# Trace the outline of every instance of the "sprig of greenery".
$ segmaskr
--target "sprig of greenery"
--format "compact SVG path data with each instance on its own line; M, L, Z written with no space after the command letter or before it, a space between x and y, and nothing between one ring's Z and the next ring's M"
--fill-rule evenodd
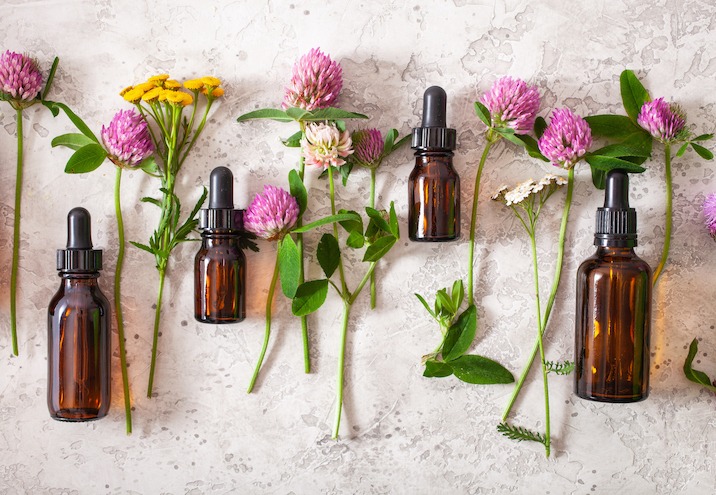
M690 345L688 354L683 367L684 373L687 379L704 387L716 393L716 380L711 380L707 374L701 371L693 369L693 361L698 351L698 339L694 338Z
M545 365L547 372L554 373L558 375L569 375L575 368L575 363L572 361L566 360L562 362L545 361Z
M511 425L505 422L503 422L497 425L497 430L508 438L519 442L524 441L531 441L546 445L546 438L543 434L521 427Z

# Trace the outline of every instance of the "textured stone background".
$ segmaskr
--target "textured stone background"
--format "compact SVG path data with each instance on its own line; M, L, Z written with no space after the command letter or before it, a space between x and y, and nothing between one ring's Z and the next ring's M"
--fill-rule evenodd
M335 298L311 319L315 373L303 375L298 322L281 296L275 301L275 336L255 395L244 393L261 344L264 306L275 246L262 244L262 254L249 256L248 320L236 326L202 326L192 319L192 244L175 251L166 293L155 399L145 398L156 278L151 257L130 247L123 280L135 430L131 438L124 435L119 363L115 352L113 407L105 421L76 425L53 422L46 413L46 306L57 287L54 251L65 243L65 212L79 204L93 212L95 244L104 247L108 269L116 259L111 166L81 178L62 174L69 151L49 148L51 137L72 130L68 121L36 106L28 111L19 303L20 358L10 356L8 307L15 147L14 113L4 104L0 108L0 240L0 493L607 493L708 494L716 490L716 401L714 395L686 381L681 370L688 342L702 336L700 368L716 375L715 246L704 230L699 209L704 194L715 190L714 165L688 153L675 164L675 228L671 262L655 296L651 398L634 405L593 404L573 397L569 378L552 378L554 456L546 461L539 445L516 444L498 435L494 429L511 387L476 387L451 379L422 379L420 357L438 343L438 332L411 293L429 294L466 274L467 242L424 246L403 241L380 265L379 309L371 314L364 295L356 305L349 342L346 407L340 441L330 441L340 309ZM544 96L542 115L564 104L585 115L621 110L617 77L625 67L635 68L653 94L680 101L697 131L715 131L716 59L713 54L715 6L707 0L563 1L286 2L42 1L2 0L0 48L33 53L46 68L56 54L62 59L51 98L68 103L96 130L125 105L116 92L159 71L184 79L211 73L224 78L227 93L184 172L177 190L189 204L216 165L229 165L235 173L238 204L245 206L263 183L283 185L298 156L279 144L294 128L274 122L235 123L235 117L254 108L278 105L294 59L317 45L342 62L346 82L340 105L370 114L372 126L406 132L419 121L421 92L432 83L444 86L450 95L449 121L460 133L456 164L463 181L463 231L467 231L472 183L484 138L471 104L499 75L510 74L538 83ZM487 193L502 184L540 176L548 169L501 142L491 156L484 175L476 275L480 322L475 351L494 357L517 373L534 338L527 239L508 211L489 201ZM601 198L581 165L570 224L564 278L550 329L548 356L554 359L572 358L574 273L579 262L590 254L593 216ZM663 237L663 153L658 150L646 173L633 179L633 202L640 214L640 254L655 266ZM140 173L128 173L122 189L128 238L145 242L156 221L156 210L137 201L158 187ZM379 202L394 201L405 226L407 178L412 166L409 150L398 152L380 171ZM543 218L540 247L544 289L551 281L561 194ZM526 427L544 427L539 384L532 383L515 419ZM339 189L340 202L357 207L367 200L368 176L357 172L346 189ZM310 217L324 215L328 207L324 183L311 173ZM111 295L112 269L101 278L106 293Z

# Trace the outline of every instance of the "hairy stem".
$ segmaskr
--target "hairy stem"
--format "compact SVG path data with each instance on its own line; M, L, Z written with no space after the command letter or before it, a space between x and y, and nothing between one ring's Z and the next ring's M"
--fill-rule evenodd
M121 302L121 275L123 266L125 250L125 241L123 220L120 199L120 192L122 171L122 167L117 167L114 194L114 199L115 213L117 221L118 239L118 251L114 282L114 302L117 325L121 371L122 377L126 423L126 431L128 435L132 433L131 400L129 386L126 355L123 316Z
M471 217L470 232L469 254L468 275L468 304L474 304L474 289L473 284L474 262L474 249L478 201L481 177L484 165L493 142L488 136L485 148L481 157L475 179Z
M162 268L159 268L159 286L156 304L152 349L150 369L147 393L147 397L151 398L152 394L155 369L158 339L160 321L163 292L166 271L166 267Z
M278 254L277 252L276 260L267 298L266 309L266 322L264 339L261 351L251 380L246 393L251 393L253 389L262 365L268 345L271 331L271 311L275 288L277 283L279 272Z
M545 417L546 425L545 442L546 456L549 457L550 451L550 422L549 399L548 380L547 371L545 363L545 357L542 326L542 319L540 301L538 262L537 255L535 233L533 229L530 233L531 243L531 249L533 261L533 269L534 285L537 319L537 338L541 359L541 365L543 377L544 396L545 406Z
M329 195L331 206L331 214L336 216L335 195L335 189L333 171L333 167L328 167L329 185ZM341 282L342 296L347 301L350 297L350 292L348 291L343 264L342 256L339 256L339 274ZM338 239L338 222L333 222L333 234L337 241Z
M13 354L17 357L19 353L17 333L16 302L20 236L21 202L23 175L23 113L21 108L16 108L16 114L17 136L17 158L14 211L13 242L11 273L10 300L10 315L12 346Z
M375 200L376 178L376 171L375 167L370 169L371 174L370 183L370 207L375 209ZM376 275L374 270L370 278L370 305L371 309L375 309L376 305Z
M342 327L339 359L338 366L337 389L336 411L332 438L337 440L340 426L342 411L344 387L345 357L347 334L349 318L349 314L351 309L351 304L348 302L344 302L344 310Z
M665 170L666 192L666 199L665 238L661 257L658 265L653 274L653 285L656 286L658 280L663 270L668 259L672 233L672 216L673 190L671 164L671 147L669 143L665 143Z
M311 367L309 339L307 320L307 316L305 315L300 317L302 335L304 358L304 369L305 373L311 373ZM299 232L296 236L296 243L299 254L299 285L305 282L304 267L304 251L303 234ZM304 178L305 172L305 161L302 153L299 159L299 165L298 174L301 181L305 184ZM301 122L301 139L305 138L305 125ZM300 215L296 224L297 228L302 226L302 215Z
M560 282L564 256L566 232L571 205L574 186L574 168L570 168L568 175L568 181L566 198L561 222L555 271L551 289L541 326L541 336L545 332L554 303ZM503 413L502 420L504 422L508 416L523 386L536 356L539 351L539 339L536 340L529 358L521 373L519 378L514 388L508 404Z

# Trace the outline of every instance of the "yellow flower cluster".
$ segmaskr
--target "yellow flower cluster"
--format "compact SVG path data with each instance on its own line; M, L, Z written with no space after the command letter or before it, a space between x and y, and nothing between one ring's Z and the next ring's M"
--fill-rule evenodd
M151 77L145 82L123 89L119 94L127 101L136 104L142 101L150 103L157 101L183 106L191 105L194 101L194 97L200 92L211 99L223 96L224 90L220 86L221 82L218 78L211 76L188 80L183 83L183 87L193 92L194 96L181 90L182 84L170 78L169 74L160 74Z

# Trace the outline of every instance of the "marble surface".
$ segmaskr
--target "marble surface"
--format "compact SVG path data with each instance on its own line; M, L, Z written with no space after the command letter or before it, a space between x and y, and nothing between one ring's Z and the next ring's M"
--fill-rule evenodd
M81 178L62 174L69 151L49 147L52 136L73 130L67 120L36 106L26 112L27 140L19 287L20 357L11 357L8 310L16 122L4 103L0 108L0 492L7 494L393 493L710 494L716 490L716 396L686 381L681 368L691 338L702 337L699 368L716 375L715 249L698 210L705 194L715 190L714 165L688 153L675 163L675 227L671 261L655 295L650 399L633 405L595 404L574 397L570 378L551 378L554 455L546 460L540 445L512 443L494 430L511 389L507 386L476 387L454 379L422 379L420 357L437 345L439 334L412 294L430 294L466 274L468 242L423 246L406 241L406 181L412 165L409 149L395 154L379 173L379 203L396 202L405 237L380 265L379 309L370 312L365 293L356 305L350 331L345 414L340 441L330 440L341 307L335 297L310 320L315 372L303 374L299 326L284 298L275 299L275 336L255 394L244 393L262 340L264 307L275 247L264 242L261 254L249 256L248 319L238 326L205 326L192 320L192 270L195 245L177 248L168 277L154 399L145 398L157 277L150 256L130 247L123 281L135 433L125 436L118 356L114 351L113 406L106 420L75 425L52 422L46 411L46 307L57 286L54 250L64 244L66 211L79 204L93 212L95 244L105 247L107 268L116 260L111 166ZM508 74L535 82L544 94L542 115L565 104L583 115L621 111L617 77L625 67L636 69L653 94L680 101L695 129L712 133L716 127L716 60L713 53L716 6L705 0L563 1L249 2L2 0L0 48L31 53L47 68L55 54L62 58L51 98L68 103L97 131L124 104L117 91L160 71L181 79L212 73L225 80L226 94L183 173L177 190L189 205L216 165L229 165L235 173L238 203L244 207L264 183L283 185L298 156L278 142L295 130L275 122L235 123L236 116L254 108L278 105L294 59L317 45L342 62L346 79L340 105L369 114L371 126L406 132L419 121L421 93L429 84L442 84L450 95L448 120L459 131L456 164L463 181L463 232L469 229L470 190L485 137L471 105L497 76ZM476 282L480 322L474 351L496 358L517 374L534 340L528 240L507 210L490 201L488 193L500 185L540 176L549 169L501 142L490 156L479 206ZM549 358L571 358L573 342L574 275L579 262L592 252L593 215L601 200L584 165L579 166L563 278L548 339ZM664 207L663 152L657 151L645 174L633 178L633 203L639 211L640 254L655 266L663 237ZM157 187L139 172L127 174L122 188L128 239L145 241L156 223L156 209L137 200ZM543 217L539 241L544 288L551 282L561 195ZM540 388L534 377L517 409L516 423L536 429L544 427ZM358 172L338 194L340 203L358 206L367 200L368 177ZM329 210L324 184L311 172L309 218ZM112 269L101 278L105 293L111 294Z

